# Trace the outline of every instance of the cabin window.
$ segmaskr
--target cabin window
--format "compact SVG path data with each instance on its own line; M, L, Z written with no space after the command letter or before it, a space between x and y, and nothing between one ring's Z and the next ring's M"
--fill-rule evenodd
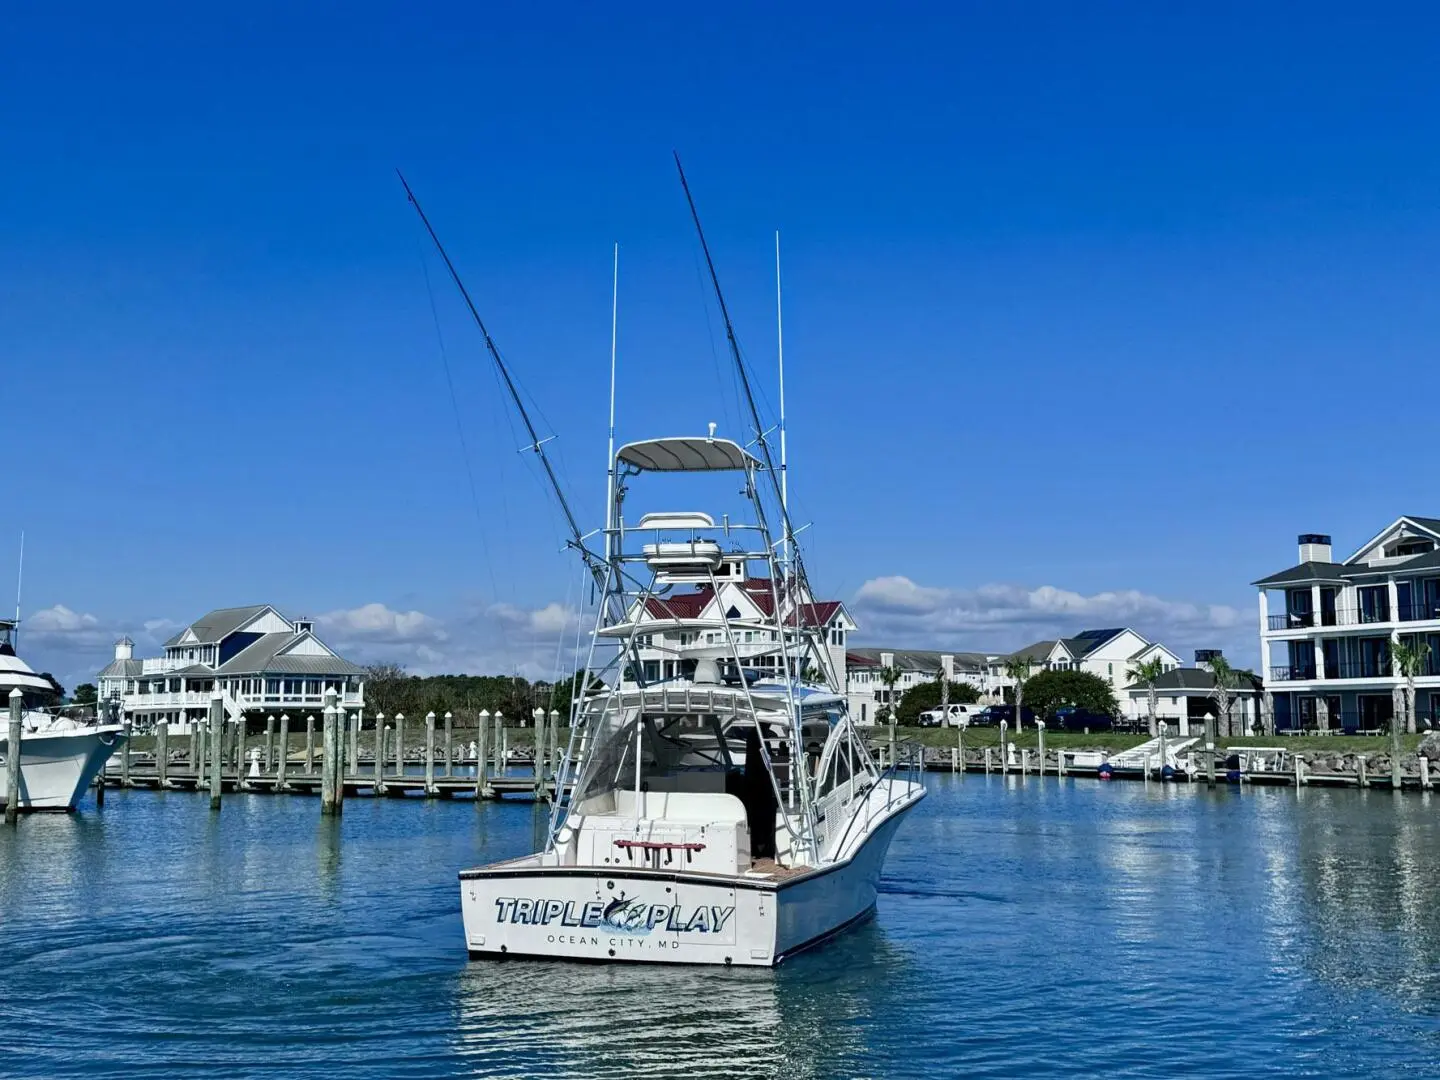
M266 679L266 693L269 695L279 695L281 683L279 679Z

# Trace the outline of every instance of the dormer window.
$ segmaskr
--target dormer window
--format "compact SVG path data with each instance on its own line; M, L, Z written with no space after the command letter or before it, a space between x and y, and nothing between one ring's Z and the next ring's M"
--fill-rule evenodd
M1396 541L1392 546L1385 548L1385 557L1390 558L1409 557L1429 553L1435 549L1435 542L1427 538L1407 537Z

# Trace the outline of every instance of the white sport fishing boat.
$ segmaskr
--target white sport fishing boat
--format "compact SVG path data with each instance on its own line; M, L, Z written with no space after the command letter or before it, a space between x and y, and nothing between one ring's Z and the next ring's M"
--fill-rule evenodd
M532 855L461 872L461 907L470 955L771 966L856 924L874 912L884 856L902 819L925 795L919 781L877 768L852 720L818 619L785 501L782 385L781 468L775 465L713 267L710 272L754 428L751 451L716 434L635 442L614 451L613 373L607 510L603 554L588 548L511 376L452 263L405 185L475 320L570 526L570 542L594 577L600 603L544 847ZM742 502L707 512L658 505L627 526L621 510L634 482L662 474L684 474L703 492L735 492L718 474L740 480ZM659 680L639 659L642 640L675 656ZM723 589L740 588L753 601L740 608L713 602Z
M902 818L925 794L921 783L878 770L849 717L826 648L805 617L813 605L800 577L777 554L759 493L763 464L733 441L701 436L634 443L619 450L605 592L584 685L596 687L577 703L562 782L575 781L569 800L556 802L548 844L534 855L460 873L467 949L474 955L518 955L769 966L841 931L873 912L884 855ZM749 519L716 519L702 512L649 512L627 527L619 517L620 501L641 474L739 472L754 512ZM642 635L674 652L680 676L658 683L643 683L635 651ZM746 592L761 599L750 618L708 602L726 582L742 582ZM713 614L703 619L686 614L706 606ZM645 540L634 551L626 545L637 533Z
M66 713L76 712L51 704L58 696L56 687L17 656L13 644L16 621L0 619L0 760L7 763L10 752L8 710L12 692L19 689L22 703L20 753L20 810L25 811L68 811L73 810L125 737L122 725L101 723ZM0 765L0 805L5 802L4 768Z

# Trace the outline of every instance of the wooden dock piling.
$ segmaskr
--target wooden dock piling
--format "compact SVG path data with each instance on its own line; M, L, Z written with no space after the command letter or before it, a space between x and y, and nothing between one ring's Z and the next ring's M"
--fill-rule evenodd
M224 703L220 691L215 691L211 697L208 716L209 721L210 769L209 786L211 811L220 811L222 803L222 786Z
M545 728L546 722L546 713L542 708L536 707L531 714L534 722L534 787L534 794L537 799L541 796L544 785L544 758L546 738Z
M7 825L18 825L20 798L20 778L23 694L17 685L9 694L9 706L6 761L6 798L5 821Z
M426 794L434 794L436 790L435 783L434 759L436 714L432 710L427 712L425 719L424 765L425 787Z
M340 747L335 689L325 690L322 725L321 794L321 816L335 816L337 812L336 788L339 777L338 759Z
M279 752L277 761L276 778L277 790L288 790L289 738L289 715L282 713L280 718L279 739Z
M561 718L558 710L552 709L549 714L549 722L550 738L549 742L550 752L550 775L558 784L562 771L564 752L560 746L560 722Z
M1045 773L1045 739L1046 725L1044 720L1037 720L1036 726L1037 732L1037 743L1038 775L1043 777Z
M158 786L163 789L169 786L168 781L169 752L168 745L168 721L162 719L155 725L155 757ZM128 745L126 748L128 757Z
M487 784L488 775L487 746L490 723L490 713L482 709L478 715L477 730L477 752L476 759L475 792L477 802L488 795Z
M1428 758L1423 754L1419 754L1419 777L1420 787L1422 791L1428 791L1432 789L1430 774L1430 763Z
M397 777L403 777L405 770L405 756L404 733L405 718L403 713L397 712L394 718L395 773Z
M377 712L375 722L373 765L374 771L373 789L377 795L384 791L384 779L383 768L385 741L385 715L381 712Z
M123 737L120 743L121 784L128 787L129 779L131 748L132 722L127 713L124 719Z
M266 720L265 740L263 746L263 772L270 773L274 767L274 750L275 718L274 714L268 714Z
M443 735L444 742L443 751L444 755L443 764L443 774L447 779L453 777L453 715L448 709L443 718L444 722Z
M305 771L308 776L314 773L314 761L315 741L314 718L313 714L306 716L305 764Z
M1206 747L1206 782L1208 788L1214 788L1216 782L1215 753L1215 718L1213 713L1207 712L1204 717L1204 736Z

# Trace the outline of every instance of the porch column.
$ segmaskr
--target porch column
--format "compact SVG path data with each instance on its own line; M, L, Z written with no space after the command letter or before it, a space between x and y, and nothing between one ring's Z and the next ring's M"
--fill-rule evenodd
M1400 617L1400 613L1398 607L1398 591L1396 579L1392 575L1387 581L1387 587L1389 610L1389 621L1398 621Z
M1319 584L1315 584L1311 586L1312 608L1312 626L1317 627L1321 625L1321 588Z
M1326 679L1327 675L1325 665L1323 645L1320 639L1317 637L1312 640L1313 652L1315 663L1316 681Z

